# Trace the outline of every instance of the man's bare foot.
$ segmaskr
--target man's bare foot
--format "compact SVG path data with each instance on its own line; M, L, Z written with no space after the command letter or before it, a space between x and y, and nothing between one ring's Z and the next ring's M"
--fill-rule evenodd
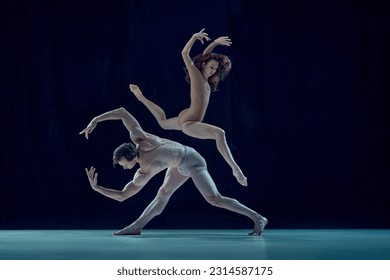
M144 98L142 93L138 86L133 84L130 84L129 86L130 90L134 93L135 97L140 101L142 101L143 97Z
M247 186L247 179L244 175L239 167L238 167L234 169L233 170L233 174L236 178L239 183L243 186Z
M266 225L267 225L268 221L265 217L261 217L261 215L255 222L254 230L250 233L247 235L254 236L261 236L263 232Z
M142 229L138 228L135 227L131 225L127 227L126 227L123 229L119 231L114 233L114 235L139 235L141 234L141 230Z

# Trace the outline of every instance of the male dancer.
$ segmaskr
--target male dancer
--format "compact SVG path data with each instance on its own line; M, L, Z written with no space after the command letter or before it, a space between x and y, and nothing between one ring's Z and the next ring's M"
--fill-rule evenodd
M102 114L94 118L80 134L85 134L86 139L95 128L98 122L109 120L121 120L129 132L132 143L124 143L115 150L113 156L113 162L120 165L125 169L131 169L138 163L139 167L132 180L121 190L109 189L98 185L98 174L94 167L85 170L92 188L96 191L112 199L123 201L131 197L140 191L152 177L163 170L167 169L164 181L156 196L136 221L114 234L119 235L139 235L147 223L162 212L174 192L186 181L191 178L203 197L212 205L245 215L254 222L254 229L248 235L260 236L269 220L234 199L222 196L218 191L216 186L208 171L204 158L192 148L173 141L161 138L144 131L136 119L124 108L120 108Z

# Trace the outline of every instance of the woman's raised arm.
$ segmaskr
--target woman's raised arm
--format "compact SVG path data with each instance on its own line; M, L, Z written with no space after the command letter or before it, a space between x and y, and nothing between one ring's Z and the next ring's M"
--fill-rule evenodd
M190 51L192 47L196 40L200 40L203 45L204 41L204 40L209 41L210 41L210 37L209 39L208 34L204 32L205 28L203 28L200 32L193 34L189 41L187 43L184 47L182 51L182 55L185 65L186 66L188 70L190 70L190 66L194 63L193 62L190 56Z

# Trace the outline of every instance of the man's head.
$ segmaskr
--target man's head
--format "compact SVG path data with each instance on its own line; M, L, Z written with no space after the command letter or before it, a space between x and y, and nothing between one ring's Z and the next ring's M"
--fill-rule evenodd
M121 165L124 169L129 169L133 168L137 161L137 159L139 155L139 153L136 147L133 143L123 143L123 144L116 148L113 154L113 162L114 166L117 164Z

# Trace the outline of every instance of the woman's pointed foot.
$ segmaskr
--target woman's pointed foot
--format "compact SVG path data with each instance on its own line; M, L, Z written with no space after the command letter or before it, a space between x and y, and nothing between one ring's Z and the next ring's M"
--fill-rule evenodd
M141 91L137 85L131 84L130 83L129 87L131 91L139 101L142 101L143 97L143 95Z
M238 167L233 170L233 174L236 178L239 183L243 186L247 186L247 179L242 172L240 168L239 169Z

